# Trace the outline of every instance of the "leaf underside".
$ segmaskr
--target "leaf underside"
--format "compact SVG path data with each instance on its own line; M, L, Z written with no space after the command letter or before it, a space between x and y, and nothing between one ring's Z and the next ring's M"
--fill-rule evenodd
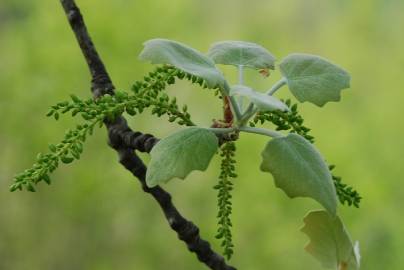
M309 212L304 219L304 227L300 230L310 238L310 242L306 245L305 250L318 260L326 268L338 270L357 270L360 266L360 262L359 245L357 241L354 247L350 237L339 216L333 217L323 210Z
M214 88L218 87L223 88L225 80L221 72L216 68L214 63L210 58L198 51L182 43L165 39L153 39L145 42L143 50L139 56L140 59L149 61L154 64L170 64L183 71L199 77L205 80L209 88Z
M339 101L341 98L341 91L346 88L350 88L350 75L345 70L323 58L314 55L304 54L291 54L282 60L280 67L281 72L286 79L290 90L295 97L301 102L307 101L313 103L318 106L322 106L328 102L333 101Z
M231 91L230 94L233 95L239 96L246 97L252 102L256 105L259 111L273 111L278 110L283 111L287 111L289 110L288 106L278 99L272 96L267 95L263 93L258 92L254 90L249 87L242 85L235 85L231 87Z
M218 149L218 140L215 134L203 128L191 127L179 131L161 140L155 145L150 153L151 159L146 174L146 182L149 187L153 187L161 183L165 183L175 177L183 179L193 170L198 170L203 171L207 169L211 159Z
M208 55L213 59L215 63L219 64L239 66L243 66L255 69L274 69L275 57L267 50L261 46L257 44L248 42L240 41L221 41L213 44L209 50Z
M290 198L301 197L310 197L322 204L327 211L334 215L336 214L337 202L336 192L329 169L321 155L313 145L301 136L293 133L283 137L275 138L268 142L262 154L261 170L265 172L269 172L274 176L275 185L283 190Z

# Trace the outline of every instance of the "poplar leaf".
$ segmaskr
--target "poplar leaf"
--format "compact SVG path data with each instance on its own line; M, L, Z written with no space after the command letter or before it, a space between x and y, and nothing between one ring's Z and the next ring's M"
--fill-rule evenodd
M274 69L275 58L268 50L261 46L257 44L249 42L239 41L221 41L213 44L209 50L208 55L218 64L231 65L238 66L243 65L241 66L249 67L255 69Z
M170 64L183 71L201 78L205 80L209 88L215 88L218 86L223 89L224 87L225 80L222 74L215 66L214 62L210 58L198 51L182 43L165 39L153 39L145 42L143 50L139 56L140 59L149 61L153 64Z
M234 95L246 97L257 106L257 108L261 111L276 111L274 110L288 111L289 109L286 104L285 104L277 98L255 91L249 87L242 85L235 85L231 87L231 89L230 94L234 96Z
M337 202L336 192L330 172L327 165L318 150L309 142L301 136L293 133L283 137L277 137L268 142L262 154L262 161L260 169L265 172L269 172L274 176L275 185L283 190L290 198L301 197L310 197L322 204L327 211L334 215L336 214Z
M323 210L309 212L304 219L304 227L300 230L310 238L310 242L306 245L305 250L317 259L325 268L339 270L358 270L360 267L359 243L357 242L353 245L352 241L344 225L338 216L333 217Z
M198 170L202 171L206 170L213 156L216 152L218 148L218 140L215 134L206 129L195 127L191 127L179 131L161 140L155 145L150 153L151 158L146 175L146 182L149 187L153 187L162 183L166 183L173 178L177 177L183 179L185 179L190 172L194 170Z
M340 95L342 90L350 87L350 75L345 70L325 59L318 56L306 54L291 54L282 60L280 64L280 71L286 79L290 90L295 97L301 102L308 101L320 107L330 101L339 101L341 97Z

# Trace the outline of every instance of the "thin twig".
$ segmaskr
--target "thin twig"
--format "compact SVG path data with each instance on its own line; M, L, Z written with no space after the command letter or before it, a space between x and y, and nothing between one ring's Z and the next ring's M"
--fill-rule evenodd
M196 253L199 260L207 265L210 269L219 270L235 270L234 267L227 265L223 257L212 250L208 242L200 238L198 227L194 224L183 217L176 208L171 199L171 195L159 186L152 188L147 187L145 180L146 167L141 160L136 154L134 150L149 152L158 140L151 135L132 131L123 117L118 117L114 122L105 122L108 130L109 140L110 146L116 150L119 156L120 163L135 176L138 178L144 191L150 194L158 203L163 211L166 218L171 227L177 234L180 240L184 241L190 251ZM77 39L90 71L92 78L92 91L95 99L106 93L113 94L114 88L113 84L100 57L99 56L90 37L79 9L73 0L60 0L64 9L70 25Z

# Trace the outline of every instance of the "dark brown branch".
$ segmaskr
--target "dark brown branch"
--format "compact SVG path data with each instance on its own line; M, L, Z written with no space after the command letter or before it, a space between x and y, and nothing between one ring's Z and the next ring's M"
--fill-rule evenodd
M94 96L97 97L104 94L113 92L114 87L111 80L101 59L98 54L92 41L89 35L82 16L81 13L74 0L60 0L63 7L66 15L76 37L82 52L85 58L92 77L92 91Z
M125 118L121 118L117 120L112 124L109 124L109 137L110 141L115 142L115 144L119 144L128 148L142 152L149 153L153 147L159 140L150 134L144 134L140 132L134 132L126 123Z
M180 240L184 241L190 251L195 253L200 261L204 263L210 268L216 270L235 270L235 268L227 265L223 257L212 250L208 242L200 238L199 229L194 224L183 217L178 211L172 202L170 194L160 187L148 188L145 182L146 167L141 160L136 154L134 150L149 152L158 140L151 135L132 131L123 117L119 117L113 122L105 122L108 130L109 140L110 146L116 150L119 156L120 163L135 176L138 178L144 191L152 195L158 203L163 211L166 218L171 227L177 234ZM94 99L106 93L113 94L114 87L112 82L101 59L98 54L86 28L82 15L74 0L60 0L68 19L70 26L75 34L92 76L92 90Z

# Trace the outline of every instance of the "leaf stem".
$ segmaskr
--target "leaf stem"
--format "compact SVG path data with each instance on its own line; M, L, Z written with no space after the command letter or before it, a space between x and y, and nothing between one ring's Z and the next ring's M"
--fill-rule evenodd
M247 122L257 111L257 109L251 101L250 103L246 110L243 114L240 119L240 126L244 126ZM266 92L266 94L271 96L278 90L287 83L286 79L284 77L281 79L272 86L271 89Z
M236 122L237 122L241 119L242 115L240 111L240 109L237 102L234 97L229 95L228 93L230 93L230 87L227 82L228 81L225 81L224 86L226 94L223 93L223 98L228 95L230 103L232 111L233 111Z
M282 133L268 129L251 127L233 127L231 128L204 128L218 135L222 134L226 134L237 131L242 131L244 132L258 134L268 136L273 138L285 136Z
M257 134L268 136L274 138L285 136L283 134L275 131L261 128L245 127L239 127L238 130L243 131L248 133L252 133Z
M242 65L238 65L239 84L242 85L244 84L244 66Z
M253 102L250 102L246 110L241 118L240 125L243 126L244 126L251 117L255 114L257 109L256 110L255 106Z
M266 94L271 96L282 87L287 84L286 78L285 77L281 77L283 78L281 79L272 86L271 89L269 89L266 93Z
M237 128L204 128L216 134L225 134L233 132L237 130Z
M244 85L244 66L242 65L238 65L238 73L239 85ZM243 96L242 98L241 96L237 98L237 102L239 106L241 112L243 109Z

